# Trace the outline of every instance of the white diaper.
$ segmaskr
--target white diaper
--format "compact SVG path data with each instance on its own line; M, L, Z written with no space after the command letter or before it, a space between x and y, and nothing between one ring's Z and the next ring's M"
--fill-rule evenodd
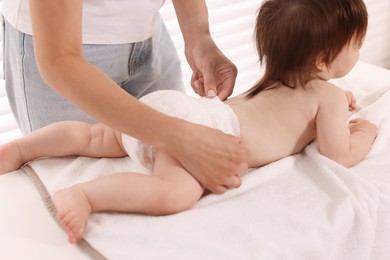
M140 101L163 113L195 123L218 129L228 134L239 136L239 124L236 116L232 109L221 101L218 97L211 99L203 97L191 97L179 91L171 90L159 90L151 93L141 98ZM150 170L152 170L154 162L154 151L153 147L138 140L128 135L122 134L122 140L124 148L132 160L137 161Z

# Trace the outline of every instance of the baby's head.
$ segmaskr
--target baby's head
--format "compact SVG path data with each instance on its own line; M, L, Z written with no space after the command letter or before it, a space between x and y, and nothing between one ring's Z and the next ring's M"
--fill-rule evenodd
M263 77L249 92L248 97L252 97L261 91L277 83L292 87L299 85L303 86L313 79L318 77L317 73L319 62L326 65L330 65L344 47L350 44L361 45L365 36L367 27L367 10L362 0L265 0L258 11L255 30L255 37L260 63L265 65L265 73Z

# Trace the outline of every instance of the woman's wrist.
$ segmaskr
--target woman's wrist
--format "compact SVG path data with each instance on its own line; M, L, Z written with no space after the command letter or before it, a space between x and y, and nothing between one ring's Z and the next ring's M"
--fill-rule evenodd
M156 140L156 144L154 144L158 149L162 149L167 151L171 154L177 154L181 149L183 142L189 139L191 134L192 134L191 125L189 122L173 117L167 116L167 120L164 128L157 130L156 134L158 137Z
M212 37L209 33L200 33L196 35L198 36L192 36L192 38L187 39L186 38L184 42L186 51L191 51L199 48L203 48L206 47L210 48L210 46L215 46L217 49L217 46L214 41Z

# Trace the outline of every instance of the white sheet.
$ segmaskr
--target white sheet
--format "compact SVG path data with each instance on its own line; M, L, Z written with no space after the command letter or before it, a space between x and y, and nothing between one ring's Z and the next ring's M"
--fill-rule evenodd
M239 189L231 190L223 195L210 195L204 198L191 210L175 215L160 217L154 217L132 214L92 214L85 239L98 251L110 259L324 259L390 259L390 250L387 246L390 241L390 82L375 87L371 81L372 73L363 74L359 73L335 82L355 91L358 101L359 111L350 117L358 115L370 119L379 125L379 134L370 152L364 161L355 167L348 169L320 155L316 148L316 143L311 144L300 154L286 158L259 169L252 169L243 179L243 185ZM48 159L36 161L30 164L38 174L50 193L78 182L119 171L137 171L143 169L126 159L93 159L80 157L63 159Z
M60 227L51 216L45 206L41 201L39 193L29 177L21 170L0 176L0 260L23 260L27 259L36 260L53 259L54 255L56 260L87 260L91 258L78 247L68 243L66 235Z

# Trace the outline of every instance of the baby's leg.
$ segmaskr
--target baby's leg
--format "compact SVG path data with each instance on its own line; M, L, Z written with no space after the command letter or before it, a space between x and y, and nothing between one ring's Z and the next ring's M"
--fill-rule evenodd
M157 152L154 173L155 175L151 176L134 173L119 173L103 177L60 191L55 195L54 202L58 211L60 220L64 228L68 232L69 240L73 243L82 238L88 219L90 213L94 212L109 211L142 213L153 215L164 215L177 213L191 208L199 199L204 191L200 184L187 172L183 169L179 163L167 154L163 152Z
M71 187L67 189L59 191L55 194L53 200L57 210L57 216L60 223L68 234L68 238L70 243L74 244L81 239L85 231L86 225L90 214L92 210L89 202L82 188L82 184L78 184Z
M201 197L205 190L205 189L190 173L186 171L178 161L165 152L159 151L156 155L156 159L154 169L154 176L162 183L157 189L154 200L152 200L150 206L140 205L143 209L140 212L152 215L165 215L178 213L192 208Z
M15 170L25 163L38 158L47 157L57 157L74 155L78 155L94 157L121 157L126 155L120 143L120 135L112 129L101 124L91 125L78 121L62 121L37 130L21 138L1 146L0 147L0 174Z

